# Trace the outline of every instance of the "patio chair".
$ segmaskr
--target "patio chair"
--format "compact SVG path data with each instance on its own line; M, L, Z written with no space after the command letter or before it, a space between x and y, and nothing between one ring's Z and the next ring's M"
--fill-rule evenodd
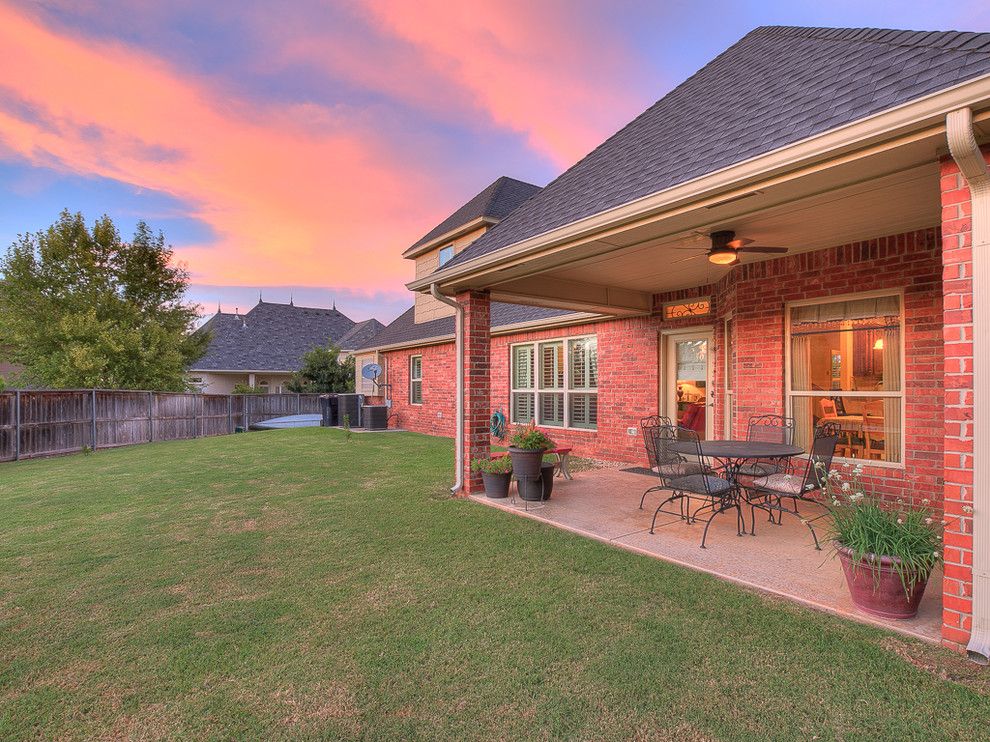
M671 495L661 502L654 514L649 533L654 534L657 517L661 513L676 515L690 525L698 521L700 515L707 514L700 547L705 548L708 531L712 521L719 514L735 508L737 516L737 535L742 535L745 529L739 498L738 486L733 482L719 476L713 471L702 451L700 439L696 431L670 426L657 428L655 435L656 454L660 463L659 474L663 487L672 491ZM677 500L680 511L664 510L665 506ZM692 500L703 500L702 504L692 511Z
M774 414L752 415L748 421L747 441L753 441L793 445L795 424L794 418ZM760 477L784 471L782 464L765 461L743 465L736 473L741 476L754 477Z
M820 495L823 481L828 477L835 451L841 436L841 428L835 423L819 423L815 430L813 443L803 473L792 473L780 472L753 479L747 490L747 498L751 507L751 534L755 536L755 512L757 508L767 511L772 518L776 511L778 526L784 513L799 516L797 505L798 500L817 504L816 494ZM821 515L813 518L802 518L802 522L807 525L813 537L816 550L821 548L813 523L825 516ZM787 507L782 503L786 500L791 500L791 507Z
M663 462L658 461L655 437L656 430L662 427L670 428L672 425L670 419L665 416L655 415L640 419L640 425L644 439L649 468L660 477L660 484L646 489L641 498L640 509L644 508L645 498L649 493L666 489L664 482L664 475L695 473L700 473L700 467L689 466L685 458L679 455Z

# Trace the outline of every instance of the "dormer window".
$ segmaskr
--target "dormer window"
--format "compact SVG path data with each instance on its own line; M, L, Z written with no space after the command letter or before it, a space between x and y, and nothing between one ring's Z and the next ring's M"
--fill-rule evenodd
M443 267L447 263L454 257L454 245L449 245L440 249L439 254L439 267Z

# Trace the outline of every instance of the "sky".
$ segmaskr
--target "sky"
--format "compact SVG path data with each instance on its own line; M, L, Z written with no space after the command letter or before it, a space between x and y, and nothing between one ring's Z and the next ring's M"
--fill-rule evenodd
M250 308L260 298L309 306L335 306L354 319L391 320L412 303L404 284L413 278L413 265L400 257L402 251L501 174L544 185L725 48L757 26L773 24L990 31L990 2L783 2L520 0L295 0L285 3L250 0L56 0L35 2L0 0L0 250L23 234L49 226L63 208L81 212L90 220L108 213L127 235L139 219L162 231L192 276L189 296L204 312Z

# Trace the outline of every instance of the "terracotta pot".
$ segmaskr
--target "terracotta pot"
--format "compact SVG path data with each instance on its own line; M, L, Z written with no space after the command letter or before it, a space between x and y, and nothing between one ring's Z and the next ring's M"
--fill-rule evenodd
M525 479L517 481L519 493L521 499L533 502L538 501L546 501L550 499L553 487L554 471L555 468L553 464L544 464L541 469L540 477L533 479Z
M508 497L510 483L511 477L511 473L494 473L482 472L482 477L486 496L495 499L499 499Z
M875 557L871 560L865 558L857 562L853 557L852 550L837 544L836 547L854 605L861 610L875 616L891 619L906 619L915 617L929 578L917 576L910 584L907 592L894 566L897 562L896 558L885 556Z
M540 470L545 449L532 450L513 447L508 448L512 463L513 474L519 479L530 477L535 478L540 476Z

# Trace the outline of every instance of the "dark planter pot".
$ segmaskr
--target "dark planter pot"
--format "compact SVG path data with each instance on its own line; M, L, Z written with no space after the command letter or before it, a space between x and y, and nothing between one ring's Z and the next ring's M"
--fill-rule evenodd
M495 499L507 498L511 479L511 473L494 473L482 472L482 477L486 496Z
M539 477L534 479L517 479L519 494L521 499L532 502L549 500L552 494L554 475L554 464L545 464L541 468Z
M539 477L545 449L534 450L509 447L509 452L512 462L513 474L519 479L527 477Z
M850 549L837 545L836 547L854 606L871 615L889 619L908 619L916 615L927 585L928 577L916 577L906 593L901 580L894 567L896 561L893 557L881 556L878 561L854 560Z

